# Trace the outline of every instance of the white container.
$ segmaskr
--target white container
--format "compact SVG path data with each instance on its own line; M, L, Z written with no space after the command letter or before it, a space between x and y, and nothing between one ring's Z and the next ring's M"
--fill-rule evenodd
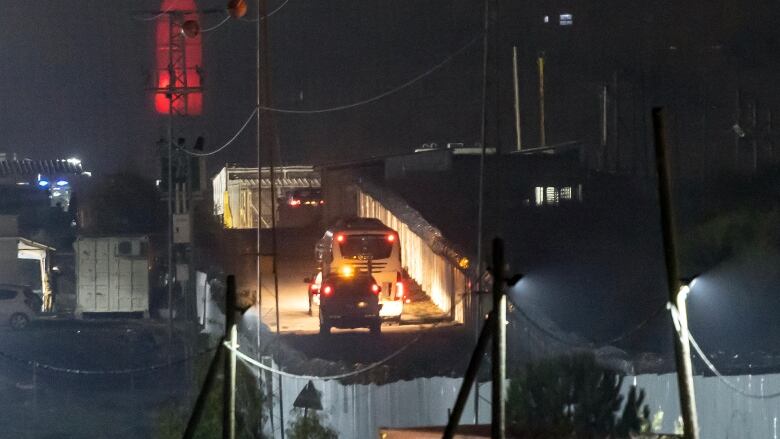
M143 312L146 318L149 314L149 274L148 251L148 236L125 236L123 237L79 237L74 244L74 248L76 256L77 296L76 316L80 318L83 313L120 313Z

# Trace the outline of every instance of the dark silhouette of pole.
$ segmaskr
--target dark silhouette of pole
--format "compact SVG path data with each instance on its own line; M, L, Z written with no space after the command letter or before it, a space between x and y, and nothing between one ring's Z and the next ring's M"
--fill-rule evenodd
M679 278L673 210L669 159L667 155L667 148L663 108L656 107L652 109L652 114L660 206L661 219L669 298L669 302L676 306L681 285ZM698 439L699 432L694 392L690 351L687 335L683 338L680 334L674 333L674 341L680 405L684 423L684 439Z
M451 439L453 436L458 425L470 391L476 380L481 361L484 355L494 327L495 315L492 311L485 321L479 335L475 349L473 351L453 408L450 414L448 422L443 435L443 439ZM475 391L478 391L478 386Z
M235 309L235 279L233 275L227 276L227 285L225 299L225 313L226 317L225 334L219 341L216 352L211 362L189 418L184 432L182 437L185 439L191 439L194 435L198 424L201 419L209 392L213 389L215 380L218 373L218 365L222 363L225 356L225 351L224 342L229 339L231 330L234 325L236 315L230 311ZM229 399L228 378L226 374L223 389L223 400L225 403L223 406L223 437L225 437L226 430L225 426L229 424L227 407Z

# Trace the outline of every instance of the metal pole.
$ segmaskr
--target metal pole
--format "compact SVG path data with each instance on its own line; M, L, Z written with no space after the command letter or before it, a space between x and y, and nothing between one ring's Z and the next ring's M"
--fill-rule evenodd
M258 124L262 113L260 107L262 103L269 105L271 100L269 50L269 42L267 18L267 5L266 0L259 0L258 7L258 56L257 61L258 73ZM274 144L276 138L273 132L273 121L267 121L268 144L270 148L269 153L269 163L271 190L271 219L272 241L272 273L274 280L274 291L276 326L276 333L280 334L279 286L277 272L277 241L276 218L276 197L275 152L276 148ZM278 376L280 431L281 439L285 439L284 422L283 393L282 377ZM258 146L260 143L260 137L258 132ZM262 95L260 86L262 83ZM258 173L260 168L258 163Z
M757 117L757 100L754 99L751 105L752 127L752 168L754 175L757 171L758 167L758 140Z
M520 114L520 103L519 80L518 55L517 46L513 46L513 74L514 96L515 133L516 135L516 150L521 152L522 148Z
M261 161L261 124L260 111L262 87L261 78L261 8L260 4L263 0L258 0L258 7L256 16L257 22L256 28L257 36L256 71L256 103L258 110L256 121L256 145L257 179L258 203L257 208L256 255L256 299L258 314L257 330L256 334L257 338L257 348L259 353L261 343L260 336L261 332L262 316L262 285L261 262L261 239L262 217L262 184Z
M660 207L669 299L670 303L677 304L680 287L676 247L672 198L670 168L668 159L663 109L656 107L652 111L657 170ZM684 439L698 439L699 435L690 353L690 348L685 337L685 342L675 334L674 341L680 403L684 424Z
M236 367L236 355L234 350L230 350L230 354L224 363L223 407L223 427L222 434L224 439L235 439L235 389L236 381L235 377ZM237 348L236 312L235 309L236 291L235 276L231 275L227 278L225 313L226 329L225 338L230 340L230 344L233 349Z
M218 366L222 361L225 350L223 344L226 340L226 337L221 337L215 354L211 361L205 378L188 421L187 425L182 437L185 439L190 439L194 437L194 433L201 418L209 392L212 390L215 378L218 370Z
M486 131L487 119L486 115L487 95L487 76L489 40L489 4L490 0L484 0L483 35L483 61L482 94L481 119L480 132L481 150L479 164L478 205L476 252L477 265L476 269L477 273L477 288L480 292L482 288L482 243L483 229L484 193L484 177L486 154ZM479 301L475 311L474 319L475 325L475 336L478 343L479 337L478 326L480 311ZM474 397L475 417L475 424L478 424L479 414L479 394L478 387Z
M168 56L169 60L168 69L169 78L168 91L169 104L168 131L168 155L167 178L168 201L167 205L168 215L168 274L167 278L168 308L169 326L168 324L169 340L169 362L172 358L171 352L173 348L173 280L174 276L173 237L173 168L172 164L173 160L173 116L174 108L173 104L175 83L175 73L173 64L174 28L174 13L168 12L169 26L169 37Z
M613 135L615 167L615 172L619 174L621 171L621 147L619 143L619 112L618 77L618 71L613 71L613 89L612 98L613 102L612 109Z
M478 337L475 349L473 351L453 408L450 414L448 422L443 435L443 439L451 439L460 421L461 416L472 385L476 384L475 390L475 394L478 394L478 383L476 379L480 364L487 348L487 345L494 327L495 315L492 311L485 320Z
M493 243L493 315L494 313L492 348L492 371L491 434L492 439L505 439L505 389L506 367L506 297L504 293L504 243L500 238L494 238Z
M734 153L735 167L738 171L739 167L739 154L741 122L741 92L739 88L737 88L736 95L735 118L735 136Z
M545 146L546 144L545 110L544 81L544 65L545 61L544 56L544 52L541 52L538 57L537 61L539 82L539 109L540 117L539 121L540 125L540 146Z

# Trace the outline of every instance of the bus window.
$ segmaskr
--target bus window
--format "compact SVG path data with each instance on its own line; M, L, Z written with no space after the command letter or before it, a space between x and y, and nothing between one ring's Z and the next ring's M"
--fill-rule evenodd
M369 256L373 259L385 259L390 257L393 247L393 242L388 240L385 235L346 235L344 241L338 244L343 258L357 259L363 256Z

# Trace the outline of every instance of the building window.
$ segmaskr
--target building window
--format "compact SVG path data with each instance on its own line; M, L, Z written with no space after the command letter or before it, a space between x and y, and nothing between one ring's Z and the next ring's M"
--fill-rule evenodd
M546 14L543 18L543 22L545 23L549 23L550 19L549 21L549 16L547 15Z
M538 206L542 206L544 203L544 188L542 187L535 187L535 205Z
M553 187L546 187L546 189L545 200L548 205L557 205L559 202L559 196L557 188Z
M582 202L582 185L578 184L577 186L565 186L561 187L549 186L538 186L534 187L534 205L538 207L545 206L556 206L561 203Z
M559 15L559 25L562 26L568 26L573 25L573 15L568 13L564 13Z

